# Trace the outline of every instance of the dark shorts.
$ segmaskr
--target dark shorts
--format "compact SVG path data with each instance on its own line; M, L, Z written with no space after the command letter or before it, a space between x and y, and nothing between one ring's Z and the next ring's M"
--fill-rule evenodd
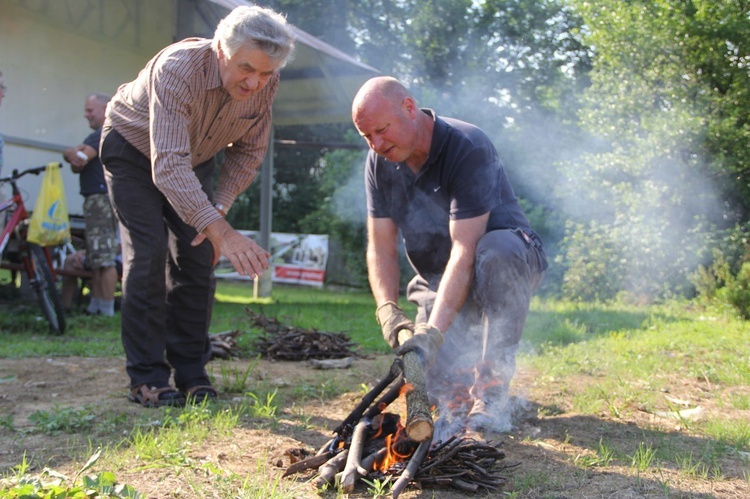
M107 194L93 194L86 197L83 205L84 213L88 264L93 268L116 266L116 258L120 253L120 246L117 234L117 222Z

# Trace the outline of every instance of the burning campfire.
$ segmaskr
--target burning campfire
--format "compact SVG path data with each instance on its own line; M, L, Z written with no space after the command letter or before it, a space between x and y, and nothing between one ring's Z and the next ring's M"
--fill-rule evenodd
M319 449L314 456L293 462L284 473L284 477L315 469L314 483L321 489L327 486L339 486L344 493L351 493L360 479L392 481L391 492L395 499L411 483L424 487L449 487L468 492L499 490L507 482L502 472L512 467L500 464L506 454L496 446L477 437L470 437L464 429L450 435L450 425L441 417L434 426L430 408L426 406L426 394L420 361L407 353L403 359L396 359L385 377L368 393L364 396L356 407L333 432L335 436ZM400 414L385 411L398 399L405 400L407 411L406 423L402 424Z

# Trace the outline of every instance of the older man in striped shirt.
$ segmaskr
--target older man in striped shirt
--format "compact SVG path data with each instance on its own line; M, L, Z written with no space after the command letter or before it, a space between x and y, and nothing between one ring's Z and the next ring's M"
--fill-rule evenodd
M259 276L268 265L268 253L250 239L239 234L224 219L237 196L251 184L265 155L270 133L272 104L279 82L279 73L294 50L293 31L280 14L262 7L237 7L219 23L213 39L187 39L167 47L151 59L135 80L121 86L109 105L102 135L101 154L112 203L120 220L123 254L122 342L127 356L126 366L130 381L130 400L151 408L213 398L218 394L210 384L205 367L212 352L208 336L215 286L213 265L223 253L241 275ZM215 155L224 148L225 159L214 191L212 180ZM173 367L175 388L169 385Z

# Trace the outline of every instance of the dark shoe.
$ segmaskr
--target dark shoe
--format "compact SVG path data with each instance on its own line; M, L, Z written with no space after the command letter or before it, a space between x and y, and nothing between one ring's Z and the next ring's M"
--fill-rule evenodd
M171 406L180 407L185 405L185 396L174 388L168 386L163 388L149 387L145 384L131 389L128 399L132 402L139 403L145 407L152 407Z
M209 385L196 385L185 390L184 396L187 403L194 404L200 404L207 400L210 401L215 401L218 395L218 391Z

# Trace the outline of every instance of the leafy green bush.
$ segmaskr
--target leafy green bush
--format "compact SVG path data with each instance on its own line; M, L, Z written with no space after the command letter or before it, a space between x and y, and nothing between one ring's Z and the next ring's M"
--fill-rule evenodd
M696 301L703 305L727 305L736 309L743 318L750 319L750 266L749 241L744 229L738 226L728 231L718 233L715 238L711 261L698 267L691 277L691 281L695 287L697 295Z

